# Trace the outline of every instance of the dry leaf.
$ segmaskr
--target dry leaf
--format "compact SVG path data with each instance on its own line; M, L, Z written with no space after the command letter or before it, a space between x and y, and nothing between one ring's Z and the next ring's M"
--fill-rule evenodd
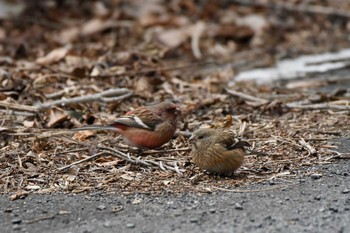
M99 76L103 73L103 68L100 66L94 66L90 74L90 76L94 77Z
M143 76L142 76L135 82L134 86L135 92L139 94L139 95L144 97L148 97L152 96L153 90L153 85L150 84L149 80L150 78Z
M71 175L77 176L78 175L80 168L76 165L74 165L70 167L67 172L70 176Z
M49 65L58 61L62 59L66 56L69 51L71 46L66 46L64 47L58 48L53 50L45 56L37 59L36 62L41 65Z
M126 67L124 66L114 66L109 68L109 72L116 75L121 75L125 73L126 71Z
M128 174L124 174L120 176L122 178L126 180L130 181L134 180L134 178Z
M39 190L38 191L37 193L44 194L48 194L54 192L56 189L54 187L51 187L47 188Z
M157 37L159 41L165 45L170 48L174 48L177 47L188 39L190 35L189 33L190 31L188 30L192 27L185 27L178 29L174 29L166 30L160 33L158 33Z
M71 27L73 28L68 28L61 31L57 38L57 41L63 44L68 43L78 38L79 34L80 31L78 27Z
M10 200L15 201L13 200L21 199L25 198L29 193L29 192L22 190L17 191L15 194L14 194L10 196Z
M50 110L50 114L48 124L47 122L47 127L51 128L60 123L68 119L68 115L62 109L56 108L54 108Z
M233 123L233 120L232 115L227 115L226 118L222 123L224 128L228 128L232 127Z
M111 161L99 163L99 165L106 167L115 166L121 161L123 160L114 160L112 161Z
M26 171L29 172L35 172L39 169L32 163L28 162L24 162L25 168L26 166Z
M23 125L27 128L32 128L33 127L35 122L33 121L29 121L25 120L24 122L23 120Z
M178 46L188 39L189 37L193 36L194 33L198 33L198 31L202 31L205 29L205 25L201 22L198 22L198 23L187 26L182 27L182 28L166 30L163 31L158 33L157 36L158 40L168 47L173 48Z
M75 175L67 175L66 178L67 181L71 182L75 180L77 176Z
M75 140L82 141L84 141L93 136L94 136L94 132L90 130L85 130L87 131L80 131L74 134L72 138Z
M116 26L116 22L112 20L102 20L98 18L94 19L93 19L84 24L82 28L81 29L81 35L84 36L88 36L98 32L100 32L109 28L113 26Z

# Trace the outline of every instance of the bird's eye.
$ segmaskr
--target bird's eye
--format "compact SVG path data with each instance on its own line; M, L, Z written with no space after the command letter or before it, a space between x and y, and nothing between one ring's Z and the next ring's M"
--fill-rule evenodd
M203 139L204 137L204 135L200 135L199 137L198 135L198 139Z

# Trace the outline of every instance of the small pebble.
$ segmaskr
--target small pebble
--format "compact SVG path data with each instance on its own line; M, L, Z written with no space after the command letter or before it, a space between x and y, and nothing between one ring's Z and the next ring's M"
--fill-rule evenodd
M321 200L321 195L317 195L319 196L314 197L315 200Z
M331 207L328 209L335 213L337 213L339 211L338 208L334 207Z
M14 209L8 208L3 211L6 213L11 213L13 210Z
M19 224L23 221L21 219L17 218L13 219L12 219L11 223L12 221L12 224Z
M234 208L238 210L243 210L243 206L238 203L236 203Z
M99 205L97 208L97 210L102 210L106 209L106 205Z
M341 192L344 194L350 193L350 190L349 189L345 189Z
M179 211L175 211L174 214L175 218L176 217L182 216L182 213Z
M135 223L127 223L126 227L129 228L134 228L136 226Z
M212 208L210 209L209 210L210 213L215 213L216 211L216 209Z
M107 222L104 222L103 226L107 228L110 228L112 225L110 221L105 221Z
M271 180L269 180L268 183L270 185L275 185L277 183L275 181Z
M12 229L15 231L17 231L21 229L21 226L19 225L13 225Z
M190 221L192 223L196 223L200 221L196 218L191 218Z
M320 179L323 175L319 173L315 173L311 175L311 178L317 180L315 179Z

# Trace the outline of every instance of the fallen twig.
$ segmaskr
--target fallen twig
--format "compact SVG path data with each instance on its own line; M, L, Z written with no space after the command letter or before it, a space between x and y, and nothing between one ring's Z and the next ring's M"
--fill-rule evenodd
M310 5L302 4L296 5L288 3L281 3L283 2L277 3L269 3L264 1L244 0L232 0L231 2L243 5L244 5L269 8L271 9L292 11L305 13L318 14L334 16L342 17L346 18L350 18L350 13L347 11L341 9L337 9L323 6Z
M31 112L19 111L7 109L6 110L4 109L0 109L0 112L5 113L7 115L22 116L35 116L36 114L37 113Z
M136 164L141 164L145 166L151 166L148 163L138 159L135 157L128 154L126 154L118 150L113 148L100 145L98 145L97 148L104 150L106 150L111 154L118 157L119 158L127 161L128 162Z
M302 138L298 141L298 143L308 150L309 154L312 155L316 154L317 152L315 148L313 147Z
M309 104L301 104L298 102L295 102L291 103L287 103L286 106L290 108L298 109L315 110L327 109L338 110L350 110L350 106L336 105L337 104L327 103Z
M36 106L23 105L1 101L0 102L0 106L10 109L32 112L39 112L57 105L65 105L75 103L79 103L95 101L108 102L120 101L129 97L134 93L128 89L124 88L113 88L115 89L110 89L102 92L84 96L80 96L68 99L62 99L40 104ZM16 114L20 114L17 111Z
M75 90L77 88L75 87L68 87L64 88L64 89L57 92L51 93L52 94L47 94L44 96L48 99L58 98L64 95L65 94L69 93L71 90Z
M89 148L82 148L80 149L74 149L60 152L56 152L56 149L55 151L55 155L66 154L67 153L71 153L85 151L89 150Z
M326 161L328 161L332 159L350 159L350 152L348 153L342 153L337 151L331 150L329 150L327 151L337 154L324 159Z
M113 88L115 89L110 89L102 92L84 96L80 96L68 99L63 99L45 103L37 105L37 109L40 111L50 108L57 105L65 105L75 103L79 103L95 101L107 102L118 101L129 97L134 93L128 89L124 88Z
M45 220L52 219L56 216L56 214L52 214L54 215L45 216L37 218L31 220L27 220L23 221L27 224L30 224L41 221Z
M285 103L283 104L289 108L311 110L329 109L336 110L350 110L350 106L335 104L331 102L332 103L328 103L308 104L304 104L304 102L294 102L290 103ZM261 105L269 103L271 101L257 97L244 93L232 90L226 89L227 92L232 95L235 96L239 97L248 101L256 102L256 103Z
M200 38L202 35L205 29L205 26L203 22L198 22L200 23L197 23L192 34L191 39L191 46L193 54L195 58L200 59L202 56L200 49L199 42Z
M9 103L4 101L0 101L0 106L10 109L14 109L19 110L31 112L37 112L38 110L38 108L34 106L22 105L14 103Z
M325 160L327 161L333 159L350 159L350 155L336 155L334 156L329 157L331 158L326 158Z
M253 96L240 92L232 90L226 89L227 92L232 95L235 96L239 97L246 100L256 102L262 105L267 103L271 101L264 99Z
M184 148L171 149L165 150L161 150L163 151L157 150L152 150L143 152L143 154L152 154L167 153L175 152L180 151L187 151L191 149L192 148L186 147Z
M110 152L120 158L134 164L140 164L144 166L155 166L161 169L162 170L169 170L174 171L180 174L181 174L181 172L177 165L177 163L176 161L172 162L175 164L172 166L166 164L161 161L157 162L152 160L142 160L133 156L129 154L126 154L120 151L113 148L100 145L97 147L100 149L106 150Z
M81 163L95 159L105 154L109 154L105 151L103 151L98 153L83 159L72 163L63 167L57 169L57 170L62 171L67 169L75 165L77 165Z

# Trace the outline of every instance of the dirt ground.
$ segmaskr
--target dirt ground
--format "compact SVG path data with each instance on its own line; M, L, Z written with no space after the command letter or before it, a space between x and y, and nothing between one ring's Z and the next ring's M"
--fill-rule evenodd
M263 232L310 232L321 233L331 232L344 233L350 231L350 185L349 160L339 160L338 162L321 166L313 166L307 169L315 174L307 177L302 176L286 183L291 186L285 186L285 180L262 183L239 188L250 191L239 193L217 191L210 194L190 193L185 193L178 195L164 193L158 196L142 194L136 194L125 196L111 193L97 192L86 194L76 194L30 195L24 199L9 201L8 196L2 195L0 199L0 216L2 220L0 224L1 232L74 232L78 233L99 232ZM342 142L349 144L349 139Z

